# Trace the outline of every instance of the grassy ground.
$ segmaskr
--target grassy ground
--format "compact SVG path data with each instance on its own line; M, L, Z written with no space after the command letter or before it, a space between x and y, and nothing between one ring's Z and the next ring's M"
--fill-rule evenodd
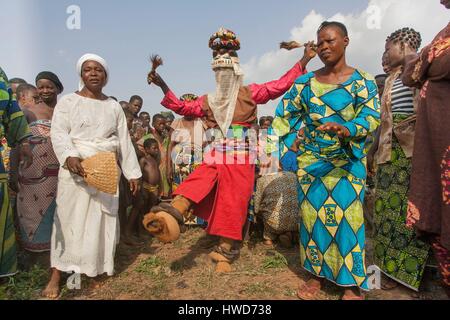
M60 298L64 300L135 299L139 300L158 299L190 299L199 300L212 299L249 300L270 299L297 300L296 292L300 279L308 279L308 274L299 267L299 259L298 248L286 249L268 248L259 241L252 240L243 244L240 257L233 265L234 271L229 274L215 274L213 265L208 258L211 244L201 229L193 228L187 230L177 242L165 245L150 239L145 246L136 249L120 244L116 256L116 274L113 278L104 276L92 279L82 276L81 290L70 290L64 287ZM0 299L40 299L39 295L47 280L48 274L46 268L35 266L27 272L22 272L0 284ZM417 295L402 286L391 291L374 290L367 294L367 299L445 299L446 297L437 280L429 274L425 278L421 294ZM342 291L333 284L327 283L323 299L335 300L340 298ZM370 242L369 245L368 264L370 264Z

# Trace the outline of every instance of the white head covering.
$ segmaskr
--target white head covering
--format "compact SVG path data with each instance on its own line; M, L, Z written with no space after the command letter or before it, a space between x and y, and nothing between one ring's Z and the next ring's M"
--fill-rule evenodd
M106 75L106 81L105 85L107 84L109 76L109 69L107 64L105 60L101 57L95 54L94 54L89 53L84 55L78 60L77 65L77 72L80 78L79 85L79 90L81 91L84 87L85 85L82 79L81 72L82 74L82 68L83 64L87 61L93 61L97 62L102 65L105 71Z
M216 75L216 92L208 94L208 102L215 119L219 126L223 135L226 136L234 115L239 89L242 86L244 75L239 63L239 59L236 57L230 57L228 53L223 55L219 55L214 58L212 64L212 68Z

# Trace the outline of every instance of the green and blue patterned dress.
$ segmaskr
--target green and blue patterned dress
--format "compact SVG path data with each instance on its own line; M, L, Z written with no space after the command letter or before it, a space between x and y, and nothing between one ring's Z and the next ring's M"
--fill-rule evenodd
M374 264L378 266L384 274L413 290L418 291L421 283L430 250L430 245L417 238L414 229L406 226L406 218L410 185L410 178L412 167L411 159L407 158L395 134L392 134L392 140L391 161L378 166L376 181L374 221L376 231L374 241ZM408 117L407 115L393 114L393 123L397 124Z
M8 178L2 158L0 156L0 250L0 277L13 275L17 270L16 246L15 237L15 231L13 217L13 213L10 204L8 190ZM14 147L22 140L32 135L31 134L25 116L14 99L6 76L0 67L0 138L5 137L10 147Z
M328 279L340 286L348 287L355 286L365 290L369 289L366 272L365 259L365 231L363 213L364 189L367 173L366 169L367 135L379 126L380 104L376 83L372 76L359 70L355 70L352 76L344 83L338 85L319 83L313 72L300 76L280 103L276 111L276 117L272 126L274 134L279 137L281 158L285 155L295 139L297 133L303 125L305 138L300 144L298 155L298 192L301 215L300 230L300 254L302 267L316 276ZM318 126L329 122L336 122L343 125L349 130L351 137L341 140L336 134L318 131Z

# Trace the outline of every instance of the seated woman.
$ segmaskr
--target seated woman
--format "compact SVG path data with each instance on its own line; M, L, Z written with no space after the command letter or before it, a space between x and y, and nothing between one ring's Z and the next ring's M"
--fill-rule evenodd
M297 178L296 174L298 169L297 160L298 143L301 141L298 137L291 149L281 160L281 168L278 172L266 173L264 166L260 172L260 176L257 180L256 185L256 189L253 200L254 210L256 217L262 219L264 228L263 235L265 245L273 246L276 241L283 247L288 248L292 247L298 232L299 212L297 185Z

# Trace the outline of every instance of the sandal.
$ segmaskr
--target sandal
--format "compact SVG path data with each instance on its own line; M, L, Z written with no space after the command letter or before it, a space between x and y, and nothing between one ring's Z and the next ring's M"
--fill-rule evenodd
M228 273L232 271L231 264L232 262L238 258L239 254L239 250L226 250L219 245L215 247L215 248L209 255L209 256L216 264L216 272L219 273Z
M182 231L180 227L184 224L183 215L179 211L170 204L162 202L158 205L151 208L150 212L144 216L143 223L144 227L149 233L158 238L158 240L164 243L172 242L178 239L181 232Z
M341 299L342 300L346 301L357 300L365 300L365 296L361 293L358 294L360 295L355 294L352 289L352 293L353 294L349 295L346 293L345 292Z
M365 297L362 295L358 296L354 295L355 296L347 296L345 295L340 299L345 301L356 300L365 300Z
M234 250L232 249L228 251L219 245L216 245L212 253L212 255L219 257L217 256L219 256L223 257L223 261L222 259L218 259L217 262L223 262L221 261L228 262L232 262L236 260L239 256L240 252L239 250Z
M150 212L155 213L161 212L162 211L172 215L179 224L182 225L184 224L184 219L182 214L175 208L171 205L172 204L161 202L158 206L154 206L151 210Z
M309 282L306 282L301 285L297 291L297 295L299 299L307 301L316 300L321 300L320 295L322 291L322 285L320 282L319 286L312 286L307 283Z

